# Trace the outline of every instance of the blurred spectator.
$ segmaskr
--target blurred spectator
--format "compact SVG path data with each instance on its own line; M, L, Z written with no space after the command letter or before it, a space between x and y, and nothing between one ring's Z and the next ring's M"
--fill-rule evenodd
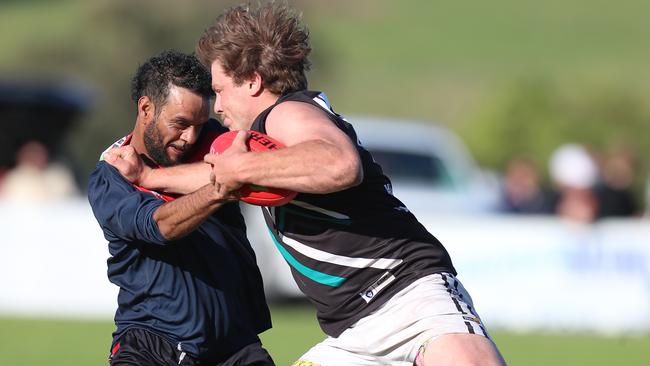
M0 189L0 198L11 201L22 202L40 202L56 200L71 197L78 193L77 188L71 173L64 166L54 163L50 163L48 151L44 145L37 141L29 141L19 148L16 155L16 166L5 174Z
M632 190L632 186L634 182L635 164L633 154L629 151L622 148L612 150L604 155L600 162L601 180L596 187L596 192L599 202L598 218L616 216L632 216L639 213L639 209Z
M535 214L547 214L553 212L553 206L549 192L543 189L540 183L540 175L536 164L531 160L525 157L515 157L509 161L506 170L502 190L502 198L501 207L502 211L510 213Z
M550 162L550 174L556 188L558 196L555 212L562 217L576 222L587 223L593 222L598 217L599 203L594 189L598 176L598 166L588 151L582 146L575 144L568 144L560 147L553 153Z

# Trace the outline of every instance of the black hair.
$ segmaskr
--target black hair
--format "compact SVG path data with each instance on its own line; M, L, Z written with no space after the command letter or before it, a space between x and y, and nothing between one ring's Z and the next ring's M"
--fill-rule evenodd
M172 50L162 52L158 55L151 58L139 67L134 76L131 83L131 98L137 104L139 99L143 96L147 96L158 106L165 104L169 93L169 87L172 85L185 88L197 94L208 98L214 95L211 86L211 79L210 74L206 68L201 64L195 56L186 54Z

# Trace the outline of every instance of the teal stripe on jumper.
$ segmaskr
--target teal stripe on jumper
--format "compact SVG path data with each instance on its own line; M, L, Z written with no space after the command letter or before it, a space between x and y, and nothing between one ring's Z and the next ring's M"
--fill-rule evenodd
M300 273L314 281L332 287L340 287L346 280L346 278L331 275L314 270L305 266L296 260L277 240L270 229L269 232L276 246L286 261Z

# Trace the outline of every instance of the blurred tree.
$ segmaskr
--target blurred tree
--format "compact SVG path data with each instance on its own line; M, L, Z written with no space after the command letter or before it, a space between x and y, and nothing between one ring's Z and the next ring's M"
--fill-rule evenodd
M476 112L461 132L478 160L483 165L502 170L511 157L521 155L534 156L539 162L546 162L554 149L564 143L575 142L589 146L597 151L604 151L620 146L625 146L641 157L650 156L650 109L638 93L625 88L608 86L578 88L569 91L546 78L521 80L512 84L501 93L476 108ZM635 187L638 194L650 170L650 160L641 159Z

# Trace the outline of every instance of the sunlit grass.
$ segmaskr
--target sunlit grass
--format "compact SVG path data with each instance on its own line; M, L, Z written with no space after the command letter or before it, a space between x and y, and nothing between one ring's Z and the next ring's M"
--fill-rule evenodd
M38 319L3 317L0 321L0 353L3 365L11 366L62 365L70 366L103 364L108 354L113 326L111 320L95 321ZM650 336L638 337L606 337L591 335L545 334L516 334L498 331L492 334L509 364L525 366L573 366L577 365L604 366L608 365L644 366L650 362ZM313 310L305 306L273 307L274 328L261 335L263 342L278 365L289 365L311 346L324 338L315 321Z

